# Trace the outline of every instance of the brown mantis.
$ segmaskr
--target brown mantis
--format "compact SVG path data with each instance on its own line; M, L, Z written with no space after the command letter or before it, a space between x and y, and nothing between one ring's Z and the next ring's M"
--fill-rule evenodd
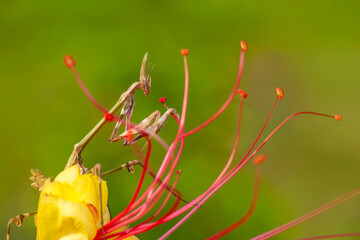
M136 91L141 89L146 97L149 94L151 86L151 73L147 64L148 52L143 57L140 71L140 76L139 81L132 84L120 97L116 104L108 111L104 111L104 116L88 134L79 142L75 144L74 149L64 169L66 169L76 164L80 166L82 174L90 172L97 174L100 178L122 169L127 169L131 172L135 171L132 166L137 165L144 167L141 151L136 144L138 140L145 136L152 137L167 149L167 145L157 134L161 129L170 115L174 116L177 120L181 119L175 109L169 108L163 115L157 110L152 113L137 125L131 124L131 117L134 110L134 96ZM117 121L116 125L110 137L109 141L114 142L124 139L124 145L133 145L134 149L138 156L139 160L130 161L113 170L101 174L99 170L98 164L90 170L83 166L81 154L84 149L91 140L108 121ZM71 56L68 55L64 58L66 66L71 69L80 85L92 102L102 110L104 110L93 98L83 83L75 68L75 62ZM40 170L31 170L32 176L29 178L34 182L30 184L40 192L47 178L41 174ZM7 240L10 240L10 226L15 222L18 227L22 225L24 218L34 215L38 212L34 212L18 215L10 220L7 226ZM154 171L149 167L145 170L153 177L155 177ZM183 201L179 192L176 190L171 193ZM121 124L125 124L125 131L118 135ZM115 118L114 114L121 108L119 116ZM172 187L167 185L166 187L169 191ZM157 181L160 185L161 180Z

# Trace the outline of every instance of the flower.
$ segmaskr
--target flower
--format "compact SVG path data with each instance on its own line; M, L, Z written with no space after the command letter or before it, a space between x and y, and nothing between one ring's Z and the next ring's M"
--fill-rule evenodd
M47 179L41 191L35 222L37 227L37 240L55 239L68 240L90 240L94 238L98 229L101 229L101 215L105 224L109 222L110 218L109 210L107 206L108 192L106 181L100 180L99 177L91 172L84 174L80 174L80 165L73 165L60 173L53 181ZM135 240L135 237L129 237L128 240ZM101 183L101 196L100 193L100 185Z
M255 157L254 162L257 168L253 198L250 209L243 218L224 230L209 239L217 239L238 227L249 219L256 206L259 192L260 172L261 163L267 159L265 155L255 156L276 132L286 123L297 116L306 114L327 117L337 120L341 120L341 115L331 115L313 112L298 112L291 115L278 125L264 140L260 141L266 126L278 101L284 97L284 92L278 86L275 90L276 96L275 101L265 122L255 140L241 160L234 165L233 163L240 133L242 106L247 95L245 91L238 89L244 66L245 53L248 48L246 42L240 41L240 57L238 74L233 88L228 98L220 109L210 118L195 129L185 132L184 128L187 107L189 83L189 74L187 60L188 50L183 48L180 52L183 57L185 69L185 86L182 113L180 119L176 114L172 114L179 126L177 134L171 144L167 145L157 134L156 130L131 123L130 119L133 109L133 102L134 92L141 87L147 96L150 89L150 83L145 82L135 83L123 94L115 107L109 111L99 104L86 88L75 69L75 61L69 56L65 56L65 63L73 72L77 80L87 96L104 115L102 120L90 134L92 137L106 122L116 121L125 125L127 130L124 138L128 144L134 139L145 138L147 142L146 157L142 157L141 151L136 152L142 162L143 170L137 187L133 196L124 210L110 220L107 204L107 190L106 183L91 172L83 174L80 173L81 159L79 155L85 146L76 145L66 169L55 178L54 182L47 180L41 193L36 221L39 240L46 239L57 234L59 239L127 239L156 227L181 216L179 221L159 239L165 239L185 221L249 162ZM206 190L190 202L180 206L182 199L180 194L174 190L182 172L176 168L181 156L186 138L203 129L223 113L238 93L239 97L239 114L235 140L232 151L226 164L220 173ZM355 190L313 211L311 215L306 215L285 225L261 235L253 239L265 239L304 221L360 193L360 188ZM146 173L150 172L149 161L151 155L152 139L157 140L165 148L166 152L159 169L153 175L154 179L151 184L142 190ZM168 202L171 195L175 195L177 199L168 212L162 213L163 208ZM126 105L126 111L122 112L122 117L115 117L114 113L121 105ZM146 64L147 54L145 54L139 78L146 75ZM166 98L162 98L158 101L169 109L165 104ZM151 210L156 210L154 214L145 218ZM128 117L125 122L121 119L124 115ZM167 190L168 192L164 200L163 197ZM172 186L169 182L174 179Z
M93 239L98 229L101 228L100 216L103 215L104 222L107 223L110 218L109 211L107 207L108 191L106 182L101 180L102 195L100 200L99 177L92 173L84 174L80 174L80 168L77 164L64 170L52 182L49 178L45 183L41 192L38 207L38 211L35 218L37 229L37 240L54 239ZM99 205L102 201L102 206Z

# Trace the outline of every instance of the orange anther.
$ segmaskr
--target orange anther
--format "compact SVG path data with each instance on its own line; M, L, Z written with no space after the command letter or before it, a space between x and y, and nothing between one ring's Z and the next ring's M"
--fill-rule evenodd
M248 97L247 96L247 94L244 90L240 89L236 91L238 92L237 93L244 98Z
M267 157L267 155L265 154L261 154L257 156L256 156L254 160L253 159L253 163L256 165L259 165L265 161L266 161Z
M282 89L280 87L276 87L276 94L279 100L280 99L284 97L284 93Z
M187 49L181 49L180 51L181 55L186 56L189 54L189 50Z
M248 47L245 41L240 41L241 52L242 51L243 52L247 51Z
M340 121L342 119L342 115L338 114L334 116L334 118L336 121Z
M178 170L177 169L176 174L181 174L182 170Z
M65 55L64 57L64 61L66 66L71 69L71 68L75 67L76 64L74 58L70 55Z

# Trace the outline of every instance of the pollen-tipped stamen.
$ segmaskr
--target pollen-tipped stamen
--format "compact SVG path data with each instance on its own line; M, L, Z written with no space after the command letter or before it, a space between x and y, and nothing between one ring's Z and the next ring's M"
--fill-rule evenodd
M64 58L65 63L68 68L70 68L78 83L81 88L87 97L98 109L104 113L108 113L108 110L101 105L92 95L85 85L75 68L75 61L70 55L66 55Z

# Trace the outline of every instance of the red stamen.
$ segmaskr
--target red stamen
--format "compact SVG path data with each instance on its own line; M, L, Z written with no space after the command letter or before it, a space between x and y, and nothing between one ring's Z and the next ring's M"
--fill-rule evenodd
M241 52L242 51L243 52L247 51L248 47L245 41L240 41Z
M189 54L189 50L187 49L181 49L180 52L182 56L187 56Z
M104 113L108 113L108 110L105 108L95 99L87 88L77 72L75 68L75 62L73 58L69 55L66 55L64 58L66 66L70 68L72 71L79 85L87 97L98 109Z
M276 87L276 94L279 100L283 98L284 96L283 90L279 87Z
M243 104L243 98L240 98L239 111L237 126L236 135L234 143L230 157L224 168L211 187L215 186L218 181L221 180L221 179L228 170L235 156L239 140L240 135L241 123L242 114Z
M247 94L244 90L240 89L238 90L237 91L237 92L241 97L246 98L247 98Z
M71 55L65 55L64 57L64 61L66 66L71 69L75 67L76 63L74 59Z
M182 54L184 57L183 56L184 63L185 81L184 92L183 103L181 115L180 120L181 118L178 131L176 138L177 138L183 133L186 116L187 106L188 102L189 84L189 71L188 67L187 58L188 51L187 49L181 49L186 53L186 51L184 50L187 50L187 54ZM174 141L177 142L180 140L178 139Z

